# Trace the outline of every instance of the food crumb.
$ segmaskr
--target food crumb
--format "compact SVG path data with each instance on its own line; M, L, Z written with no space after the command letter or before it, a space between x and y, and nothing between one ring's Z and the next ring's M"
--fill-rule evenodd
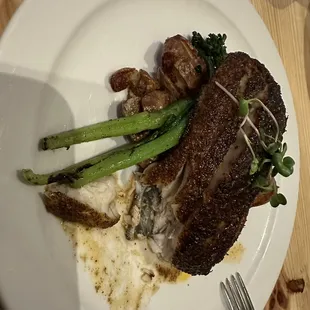
M87 255L85 254L81 254L80 257L81 260L85 263L87 260Z
M230 263L240 263L242 259L245 249L245 248L241 243L237 241L230 249L227 253L223 260L223 262Z
M288 288L290 292L295 293L302 293L304 291L305 283L304 279L297 279L295 280L291 280L287 282L287 288Z

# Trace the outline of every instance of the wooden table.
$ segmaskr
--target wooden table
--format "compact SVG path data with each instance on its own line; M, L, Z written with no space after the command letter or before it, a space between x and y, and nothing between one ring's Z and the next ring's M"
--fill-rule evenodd
M266 24L277 46L283 61L289 80L293 96L299 127L299 133L301 157L301 181L300 186L299 201L295 226L288 253L280 276L275 291L265 309L284 309L305 310L310 309L310 290L309 285L310 265L310 146L310 45L310 0L251 0ZM291 286L295 283L288 281L297 279L301 279L300 284L305 283L305 287L303 293L292 293L297 289ZM292 290L288 289L288 283Z
M290 247L282 271L275 289L265 309L269 310L273 309L277 310L281 309L304 310L310 309L310 290L309 286L310 272L310 6L310 0L251 0L267 26L277 46L285 66L293 95L299 127L299 133L301 157L301 177L299 202L294 232L291 240ZM12 15L22 0L0 0L0 35ZM299 290L304 292L297 294Z

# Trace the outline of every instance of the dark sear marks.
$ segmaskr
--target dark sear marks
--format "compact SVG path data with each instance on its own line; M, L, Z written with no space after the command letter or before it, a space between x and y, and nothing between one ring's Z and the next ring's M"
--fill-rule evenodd
M147 238L149 246L160 258L171 263L179 269L193 275L209 273L214 265L220 262L238 237L246 221L250 207L259 205L269 201L273 207L286 204L286 198L279 192L274 178L277 173L287 177L293 173L294 159L286 155L287 145L281 142L287 119L279 85L274 80L269 71L260 62L241 52L226 54L225 35L210 34L205 40L198 32L193 32L192 42L179 35L167 39L164 44L161 62L155 78L145 71L132 68L123 68L114 73L110 79L112 90L117 91L127 90L127 98L121 104L122 118L103 122L43 138L43 150L55 149L102 138L123 135L138 143L125 145L123 150L103 154L53 173L40 175L27 168L23 170L23 177L32 184L41 185L53 182L66 183L77 188L119 170L138 163L141 169L135 176L136 191L133 202L128 214L124 216L127 240ZM106 214L99 218L96 210L89 210L87 205L72 201L60 192L47 191L45 199L48 211L65 220L82 223L87 226L105 228L116 223L119 216L110 219ZM65 206L65 212L57 206Z
M221 260L238 237L244 225L249 209L261 191L253 186L254 176L249 173L253 157L240 132L239 128L243 118L239 114L239 108L232 99L216 85L215 81L221 84L236 98L260 98L273 114L278 122L281 137L285 129L286 123L286 112L279 87L265 67L255 59L250 58L247 54L239 52L229 54L223 64L218 69L210 83L204 86L198 103L194 110L187 132L179 145L145 170L141 180L146 185L156 186L161 189L163 196L167 189L179 178L177 190L163 198L165 207L169 209L174 218L165 231L166 237L160 245L157 241L157 246L163 251L159 254L165 259L169 260L179 269L193 275L198 274L208 274L213 266ZM250 118L257 128L262 129L269 136L275 136L275 126L269 114L256 105L251 112ZM257 156L263 158L264 151L256 134L248 124L243 127L250 139L252 148ZM260 173L267 175L267 170ZM153 239L159 240L156 235ZM166 238L169 233L171 238Z
M90 206L70 197L67 195L59 191L54 191L47 189L43 197L45 206L47 211L51 213L65 221L76 223L79 223L87 227L91 228L96 227L105 229L113 226L119 221L119 217L117 218L111 218L104 213L96 210Z

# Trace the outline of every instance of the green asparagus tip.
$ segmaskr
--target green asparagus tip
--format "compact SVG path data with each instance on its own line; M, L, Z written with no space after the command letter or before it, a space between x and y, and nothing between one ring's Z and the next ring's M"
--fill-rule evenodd
M22 169L21 172L23 179L27 182L31 184L35 184L31 181L33 179L34 173L31 169Z

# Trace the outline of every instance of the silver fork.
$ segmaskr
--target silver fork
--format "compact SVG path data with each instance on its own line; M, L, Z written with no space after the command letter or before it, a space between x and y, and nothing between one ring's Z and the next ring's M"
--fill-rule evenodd
M225 301L228 310L255 310L252 302L243 280L240 274L236 272L236 276L231 275L230 281L227 277L224 285L224 282L222 282L220 284L221 291Z

